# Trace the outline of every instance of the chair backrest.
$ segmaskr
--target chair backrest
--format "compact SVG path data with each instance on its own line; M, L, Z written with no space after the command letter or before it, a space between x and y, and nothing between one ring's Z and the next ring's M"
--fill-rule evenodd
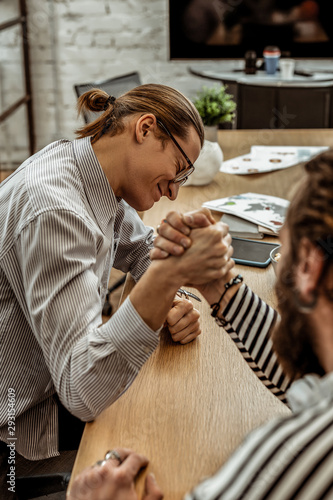
M138 72L134 72L113 78L111 78L106 80L74 85L74 87L77 97L79 97L84 93L89 90L93 88L98 88L103 90L114 97L118 97L128 91L137 86L141 85L141 81L140 76ZM84 119L86 123L89 123L98 117L100 113L90 112L84 114Z

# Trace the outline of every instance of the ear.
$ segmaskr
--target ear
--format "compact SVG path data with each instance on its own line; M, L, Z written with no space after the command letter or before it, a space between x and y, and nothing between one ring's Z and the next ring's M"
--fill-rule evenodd
M135 133L136 139L140 145L142 143L149 137L149 135L155 131L157 124L155 115L148 113L150 114L145 114L139 117L136 122L135 127Z
M302 238L299 247L299 262L296 271L296 286L299 291L301 297L307 302L313 297L313 291L317 288L319 280L321 276L325 260L322 252L320 248L312 243L306 238Z

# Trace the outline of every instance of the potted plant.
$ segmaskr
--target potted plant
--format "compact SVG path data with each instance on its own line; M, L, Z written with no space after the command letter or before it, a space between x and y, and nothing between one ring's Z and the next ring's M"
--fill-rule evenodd
M205 139L203 147L198 158L195 163L195 170L185 185L185 186L194 185L204 185L210 183L222 165L223 159L223 152L217 141L217 133L218 125L223 124L231 124L236 106L232 95L228 94L224 85L216 85L209 88L204 85L198 93L193 102L201 117L205 128Z
M226 86L218 84L212 87L203 86L193 102L201 117L205 127L206 140L217 140L217 129L219 124L225 123L231 124L232 121L235 114L236 104L231 94L227 93Z

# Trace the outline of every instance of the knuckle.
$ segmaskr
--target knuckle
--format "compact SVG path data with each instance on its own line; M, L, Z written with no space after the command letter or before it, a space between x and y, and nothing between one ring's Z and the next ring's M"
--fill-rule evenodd
M220 232L224 233L225 231L225 229L227 225L224 223L220 221L218 222L214 225L214 228Z
M190 312L188 316L189 321L192 323L193 323L197 322L199 317L200 317L200 313L193 307L193 308Z
M226 254L228 252L229 248L229 246L224 243L226 242L221 241L220 248L221 252L224 254Z
M153 243L154 247L157 247L161 239L161 236L159 235L157 235L154 239Z
M192 333L191 331L191 336L194 338L198 337L202 332L200 328L196 328Z
M173 326L169 324L168 323L168 328L171 335L172 336L176 335L177 333L174 326Z
M179 216L179 213L177 211L171 210L173 211L168 212L166 218L168 220L173 217L175 216Z
M181 342L183 340L183 336L179 333L174 333L176 334L171 334L172 340L175 342Z
M186 313L188 314L189 313L194 309L193 303L189 300L188 299L184 299L184 304L183 304L185 312Z
M193 311L193 315L197 322L199 320L200 316L200 312L194 308Z
M115 485L124 486L130 483L130 479L128 475L127 471L121 468L117 468L115 469L114 478L114 482L117 484Z
M153 500L162 500L164 497L164 495L162 491L159 487L160 486L155 485L153 494L152 499Z
M167 317L166 319L167 325L170 331L173 329L176 322L175 320L175 316L174 314L170 312Z

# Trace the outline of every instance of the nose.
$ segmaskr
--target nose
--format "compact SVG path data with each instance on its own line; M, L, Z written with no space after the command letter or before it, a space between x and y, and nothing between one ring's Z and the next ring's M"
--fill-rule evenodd
M179 190L179 186L180 187L178 183L173 183L175 182L170 181L168 185L167 197L171 200L173 201L177 198Z

